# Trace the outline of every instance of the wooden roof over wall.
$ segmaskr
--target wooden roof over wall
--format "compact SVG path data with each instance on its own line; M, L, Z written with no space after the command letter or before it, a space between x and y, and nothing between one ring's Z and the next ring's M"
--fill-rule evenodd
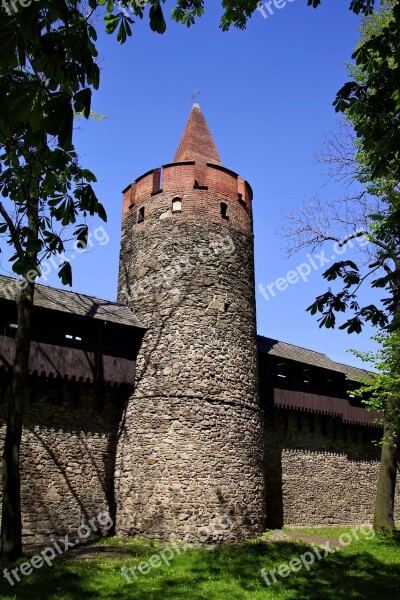
M94 319L141 329L146 329L130 309L126 306L118 303L62 289L36 284L35 289L34 306L72 315L82 316ZM15 278L0 275L0 299L14 301L19 288L19 280Z
M289 360L324 369L340 373L345 375L347 379L356 381L359 377L368 377L369 371L335 362L324 354L267 337L261 336L257 336L257 342L259 351L268 355L284 359Z

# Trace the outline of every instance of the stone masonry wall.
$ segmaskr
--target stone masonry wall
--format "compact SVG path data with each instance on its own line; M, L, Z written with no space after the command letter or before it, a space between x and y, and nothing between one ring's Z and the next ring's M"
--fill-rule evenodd
M270 527L279 527L283 525L310 526L372 523L379 464L380 450L373 444L379 435L379 429L344 424L330 418L291 411L277 411L273 420L269 419L265 431L267 518L267 522ZM396 501L398 520L400 517L400 487L399 485Z
M118 528L120 532L158 538L181 537L188 532L193 539L215 519L228 514L234 528L225 532L227 540L256 533L264 527L260 496L263 483L258 475L262 457L259 412L249 404L198 395L153 396L149 395L132 399L125 410L127 393L110 388L99 394L92 386L73 382L44 382L31 385L30 396L26 401L25 424L22 445L22 502L24 535L45 537L73 532L106 509L116 523L113 476L119 425L122 420L123 429L115 475L118 506ZM371 522L379 464L379 449L372 443L379 433L377 429L347 425L327 417L282 410L276 412L273 421L268 417L264 434L265 451L266 509L268 526L358 524ZM5 406L4 389L0 384L0 444L4 438ZM208 369L208 362L202 377L222 377L218 369ZM396 520L400 519L400 485L396 500Z
M49 383L45 381L34 384L31 379L30 395L25 402L24 427L21 449L21 482L23 534L27 536L45 537L68 533L74 534L79 526L106 511L113 517L114 510L113 495L113 476L118 427L127 393L110 387L100 392L91 385L72 382ZM4 394L1 394L0 407L0 445L4 441L6 405Z
M227 514L234 525L227 535L231 540L258 534L263 530L265 512L263 470L262 427L258 402L258 385L255 317L253 242L251 231L251 216L246 213L247 235L240 232L241 226L221 218L219 203L225 199L211 190L180 190L182 214L171 215L171 204L176 192L159 193L150 200L152 208L142 223L137 223L135 209L126 215L123 225L120 266L119 301L128 302L140 320L148 327L138 358L136 387L124 417L124 426L118 448L116 479L117 530L122 533L134 533L164 539L174 536L182 538L188 533L194 541L198 531L215 518Z

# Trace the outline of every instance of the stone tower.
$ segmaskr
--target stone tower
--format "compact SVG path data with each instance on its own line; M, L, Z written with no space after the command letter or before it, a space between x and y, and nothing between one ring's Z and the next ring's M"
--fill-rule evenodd
M119 282L119 301L128 303L147 328L138 358L135 390L128 403L121 429L117 457L115 483L117 532L165 539L189 537L194 542L205 529L213 540L218 529L225 539L239 539L259 534L263 529L265 516L262 429L258 398L252 211L252 190L248 183L234 172L224 167L199 105L194 105L173 162L145 173L124 190Z

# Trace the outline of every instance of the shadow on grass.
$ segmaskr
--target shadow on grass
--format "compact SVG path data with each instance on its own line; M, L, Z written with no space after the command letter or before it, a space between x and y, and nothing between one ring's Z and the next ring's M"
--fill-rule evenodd
M400 585L399 544L394 541L375 542L370 553L366 547L341 550L313 564L308 571L303 567L298 573L291 572L288 577L282 578L276 575L278 581L268 587L261 577L261 568L270 571L310 550L310 545L284 542L272 544L261 542L232 546L225 546L212 550L191 550L173 559L169 568L164 565L129 583L121 576L120 566L136 566L140 558L133 559L130 564L113 559L92 561L59 561L51 568L42 568L12 587L2 577L0 583L0 598L23 600L88 599L167 600L226 600L257 599L273 598L289 600L343 600L354 599L371 600L400 598Z

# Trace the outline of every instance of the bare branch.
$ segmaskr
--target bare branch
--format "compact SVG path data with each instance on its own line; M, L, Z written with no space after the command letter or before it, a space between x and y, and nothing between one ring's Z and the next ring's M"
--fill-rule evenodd
M340 248L346 245L351 239L355 239L359 237L364 237L365 233L364 231L359 231L352 234L350 234L343 240L338 244Z
M342 246L352 239L359 238L368 233L370 220L368 216L377 209L375 202L370 202L363 192L353 196L336 200L326 200L317 196L305 201L293 212L284 211L284 224L278 232L281 237L287 240L286 255L291 256L301 249L310 248L314 250L327 241L332 241Z
M25 254L18 235L18 232L12 220L4 206L2 202L0 202L0 214L8 226L13 243L18 253L21 258L25 256Z

